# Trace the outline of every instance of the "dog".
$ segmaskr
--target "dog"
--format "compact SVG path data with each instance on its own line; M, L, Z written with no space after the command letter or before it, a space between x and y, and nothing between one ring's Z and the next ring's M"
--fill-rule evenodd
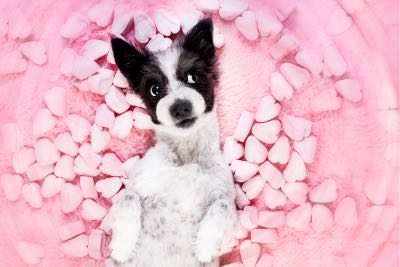
M112 238L109 248L111 257L117 266L158 267L210 267L219 266L219 256L227 252L232 241L237 221L235 202L236 195L231 170L224 160L220 148L214 89L218 83L218 72L216 51L213 42L213 24L210 17L201 20L182 38L174 42L170 48L162 52L152 53L143 48L136 47L121 38L112 37L111 44L117 66L135 92L143 101L154 125L155 135L155 144L143 157L129 175L125 193L110 209Z

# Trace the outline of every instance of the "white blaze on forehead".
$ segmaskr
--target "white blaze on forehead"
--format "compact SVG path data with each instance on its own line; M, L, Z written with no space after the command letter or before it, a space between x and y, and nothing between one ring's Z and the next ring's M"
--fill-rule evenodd
M168 80L168 89L170 90L174 90L174 86L175 87L178 85L179 81L177 81L176 74L176 70L178 65L178 61L181 53L181 49L179 49L176 47L171 47L171 48L164 51L160 53L157 53L156 56L159 66L161 70L167 78Z

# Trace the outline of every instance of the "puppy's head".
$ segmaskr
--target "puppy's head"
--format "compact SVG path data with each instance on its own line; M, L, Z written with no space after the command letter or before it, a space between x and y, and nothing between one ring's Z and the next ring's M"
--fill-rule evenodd
M154 124L157 129L171 134L186 135L198 128L205 123L208 113L213 110L214 102L214 88L217 82L216 57L213 42L213 28L211 18L206 18L197 23L183 39L174 43L168 50L157 53L151 53L145 49L138 48L119 38L112 38L112 47L116 63L121 72L128 80L132 88L142 99L145 104Z

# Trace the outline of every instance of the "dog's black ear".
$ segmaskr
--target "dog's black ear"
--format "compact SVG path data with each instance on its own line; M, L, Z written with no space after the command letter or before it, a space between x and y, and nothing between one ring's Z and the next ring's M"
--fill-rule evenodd
M127 78L130 83L135 83L136 78L139 73L140 68L146 61L149 57L149 53L145 50L139 49L133 46L133 45L122 39L114 36L111 40L111 45L116 64L123 75Z
M204 59L209 60L210 63L214 62L215 58L215 48L213 42L213 26L212 19L209 17L201 20L188 32L184 39L183 44L183 48L187 50L198 54Z

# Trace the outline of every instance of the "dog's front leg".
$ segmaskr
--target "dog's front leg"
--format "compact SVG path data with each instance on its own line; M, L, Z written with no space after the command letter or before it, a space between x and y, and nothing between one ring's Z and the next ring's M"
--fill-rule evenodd
M234 231L237 221L237 216L234 202L226 199L216 199L209 207L204 217L201 221L197 237L196 250L196 256L200 262L209 262L214 258L219 256L226 252L226 247L232 239L234 235Z
M111 258L120 263L126 262L128 260L132 257L134 252L141 227L141 215L142 209L140 197L136 193L127 192L124 196L113 205L110 211L111 212L112 222L111 228L112 232L112 239L109 247L110 247Z

